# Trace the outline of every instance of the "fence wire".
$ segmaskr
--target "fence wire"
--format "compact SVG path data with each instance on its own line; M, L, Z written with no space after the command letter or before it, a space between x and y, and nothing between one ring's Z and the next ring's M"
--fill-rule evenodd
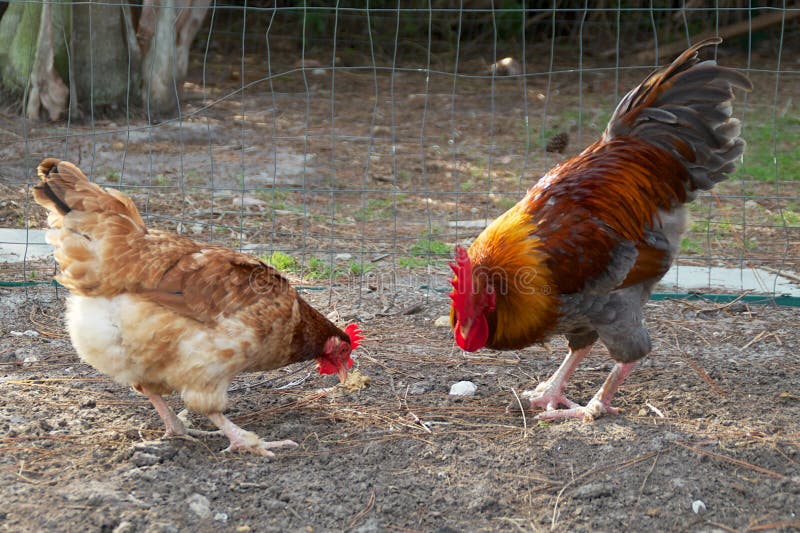
M37 164L46 156L74 161L95 181L131 195L149 225L253 253L314 287L354 283L368 291L378 285L396 290L448 290L447 262L455 244L468 244L492 218L506 210L557 161L579 152L599 135L621 96L691 43L714 33L727 38L715 53L719 62L745 71L755 83L752 94L738 94L733 114L741 118L748 149L732 178L690 205L691 226L683 239L676 268L663 280L661 294L714 290L737 293L750 290L775 297L800 294L800 114L798 8L723 1L715 8L697 7L694 2L673 2L666 6L629 7L617 2L505 3L501 6L432 2L337 3L324 6L279 3L211 4L191 48L186 78L173 84L180 111L164 118L129 97L117 104L68 109L65 119L53 122L26 120L20 96L8 93L0 119L0 287L49 283L56 269L40 232L46 217L30 196ZM104 66L76 73L91 78L90 87L101 87ZM105 20L89 16L90 30ZM91 9L124 4L87 3ZM130 3L134 16L142 6Z

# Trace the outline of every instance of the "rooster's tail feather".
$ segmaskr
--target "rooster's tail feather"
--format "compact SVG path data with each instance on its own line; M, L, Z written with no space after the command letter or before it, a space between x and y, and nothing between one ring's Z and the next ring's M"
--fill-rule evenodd
M692 179L688 192L699 189L708 190L734 170L736 161L744 151L745 141L739 137L741 127L738 119L732 117L733 88L752 90L752 84L746 76L736 70L719 66L713 60L699 61L698 54L699 49L721 43L721 38L710 38L689 48L667 67L652 74L640 85L624 97L613 114L604 135L606 140L623 136L633 136L672 153L684 164Z

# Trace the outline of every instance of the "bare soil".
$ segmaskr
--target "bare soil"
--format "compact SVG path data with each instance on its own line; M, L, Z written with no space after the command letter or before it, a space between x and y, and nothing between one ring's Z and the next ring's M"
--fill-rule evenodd
M347 393L306 365L239 377L231 387L230 417L268 439L294 438L300 447L279 451L276 460L222 453L224 438L158 440L164 428L147 400L96 372L78 359L63 331L63 291L42 287L2 290L0 341L0 452L0 529L11 531L313 531L501 531L517 530L600 531L793 531L800 527L800 367L797 311L788 308L675 301L648 304L647 314L656 348L623 385L615 401L624 413L588 423L577 421L544 424L514 409L516 395L554 372L565 351L562 341L517 352L484 352L468 355L454 348L449 328L433 328L433 320L447 311L447 297L436 292L410 291L384 317L381 294L366 287L359 298L357 289L342 287L331 293L310 290L305 295L322 309L335 309L342 320L360 320L368 334L356 366L372 383L359 392ZM587 402L612 366L603 349L598 349L579 369L566 391L576 401ZM475 396L458 399L448 395L451 384L466 379L478 385ZM196 427L210 428L209 422L192 414ZM182 409L179 398L168 399L176 411ZM702 500L705 509L692 510Z
M563 156L575 154L598 135L615 104L614 96L641 80L646 69L612 70L577 72L557 63L551 80L542 64L524 85L517 79L486 80L484 63L463 64L456 84L439 64L429 79L417 69L337 71L334 77L274 64L281 76L265 81L263 58L247 56L244 81L236 77L242 65L211 57L208 87L195 78L184 86L185 117L148 126L147 117L83 119L68 125L28 124L8 114L0 114L0 227L42 228L46 217L30 198L36 163L52 155L77 162L93 179L131 194L151 225L259 253L288 252L307 270L311 257L336 267L301 282L309 300L328 313L360 321L368 335L356 365L372 382L360 392L345 392L307 366L243 376L232 385L230 417L267 439L295 439L300 448L280 451L276 460L222 454L223 438L160 441L160 420L146 400L80 362L63 330L64 291L48 285L0 288L0 530L17 531L443 531L795 531L800 529L800 317L795 308L675 301L648 304L647 314L656 348L619 390L616 403L624 412L589 424L578 421L543 424L513 408L518 394L552 374L566 351L562 340L516 352L463 353L454 347L449 329L432 325L448 309L446 259L453 244L471 240L481 226L453 227L452 221L492 218L514 203L531 183ZM797 209L800 181L758 182L741 175L693 204L695 245L684 251L682 263L760 265L796 272L800 227L780 214ZM777 85L769 65L754 57L756 90L746 101L746 120L792 106L798 75L785 72ZM566 391L575 401L587 402L612 366L601 347L581 366ZM0 282L49 282L54 264L0 264ZM571 139L564 155L543 151L550 135L566 131ZM460 379L474 381L478 392L470 398L450 398L449 387ZM420 238L443 242L449 252L420 251ZM197 427L210 427L202 417L191 416Z

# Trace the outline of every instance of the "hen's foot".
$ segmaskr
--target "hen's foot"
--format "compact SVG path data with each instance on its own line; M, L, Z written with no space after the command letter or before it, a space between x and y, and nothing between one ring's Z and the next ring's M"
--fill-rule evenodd
M188 428L186 431L187 435L194 437L221 436L225 434L220 430L201 430L192 428Z
M290 440L272 441L266 441L262 440L254 433L245 431L243 432L246 436L240 440L236 439L230 439L230 445L222 452L233 452L252 453L264 456L270 458L274 458L275 454L270 450L285 447L296 447L299 445L295 442Z
M162 438L178 437L187 435L187 430L181 419L177 417L170 407L166 403L160 395L152 391L145 385L137 384L133 386L136 391L146 396L155 408L159 416L165 424L165 432Z
M590 422L607 414L619 414L619 409L603 402L595 396L586 406L582 406L575 404L571 407L567 409L548 409L534 417L538 420L548 421L569 418L579 418L587 422Z
M275 457L275 454L270 450L285 447L298 447L297 443L291 440L273 441L263 441L255 433L242 429L220 413L213 413L208 415L210 420L219 427L221 431L230 441L230 445L223 452L235 452L252 453L270 458Z

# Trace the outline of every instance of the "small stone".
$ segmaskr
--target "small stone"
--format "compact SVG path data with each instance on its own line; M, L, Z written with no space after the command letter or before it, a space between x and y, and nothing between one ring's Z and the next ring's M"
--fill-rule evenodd
M469 381L461 381L456 383L451 386L449 394L453 396L470 396L474 395L477 390L476 386L473 382Z
M614 493L613 486L609 484L601 482L596 482L592 483L589 483L578 488L574 491L573 496L575 498L592 499L610 496Z
M118 151L123 150L125 149L125 145L123 142L119 141L112 143L112 147L113 149Z
M236 531L238 533L247 533L251 531L251 527L247 525L237 526Z
M112 533L134 533L136 528L132 522L128 521L122 521L113 529Z
M80 407L84 409L92 409L96 407L96 400L92 398L90 398L80 403Z
M220 522L225 523L227 522L229 518L227 513L221 512L217 512L214 516L214 520Z
M451 326L450 317L446 315L445 316L441 316L435 320L434 325L435 327L446 328L450 328Z
M431 391L434 388L432 383L427 381L420 381L422 382L417 382L410 385L408 390L408 394L415 395L424 394Z
M317 76L323 76L326 74L326 70L322 68L316 68L311 71L312 75Z
M136 466L139 467L151 466L159 463L160 461L159 457L153 454L140 451L135 451L131 458L131 462Z
M203 519L207 518L211 515L210 502L206 497L198 493L194 493L187 498L186 503L191 511L197 515L198 517Z
M13 330L9 332L10 335L20 337L18 336L38 337L39 333L36 331L32 330L18 331L13 331Z
M253 207L262 207L267 206L267 202L261 199L249 196L245 196L241 198L232 197L232 203L234 206Z
M706 506L702 500L696 500L692 502L692 509L695 514L702 514L706 512Z
M348 253L340 253L335 255L335 259L338 260L342 260L344 261L352 259L352 255Z
M183 409L176 415L178 419L182 422L187 429L194 427L190 419L189 411L187 409Z

